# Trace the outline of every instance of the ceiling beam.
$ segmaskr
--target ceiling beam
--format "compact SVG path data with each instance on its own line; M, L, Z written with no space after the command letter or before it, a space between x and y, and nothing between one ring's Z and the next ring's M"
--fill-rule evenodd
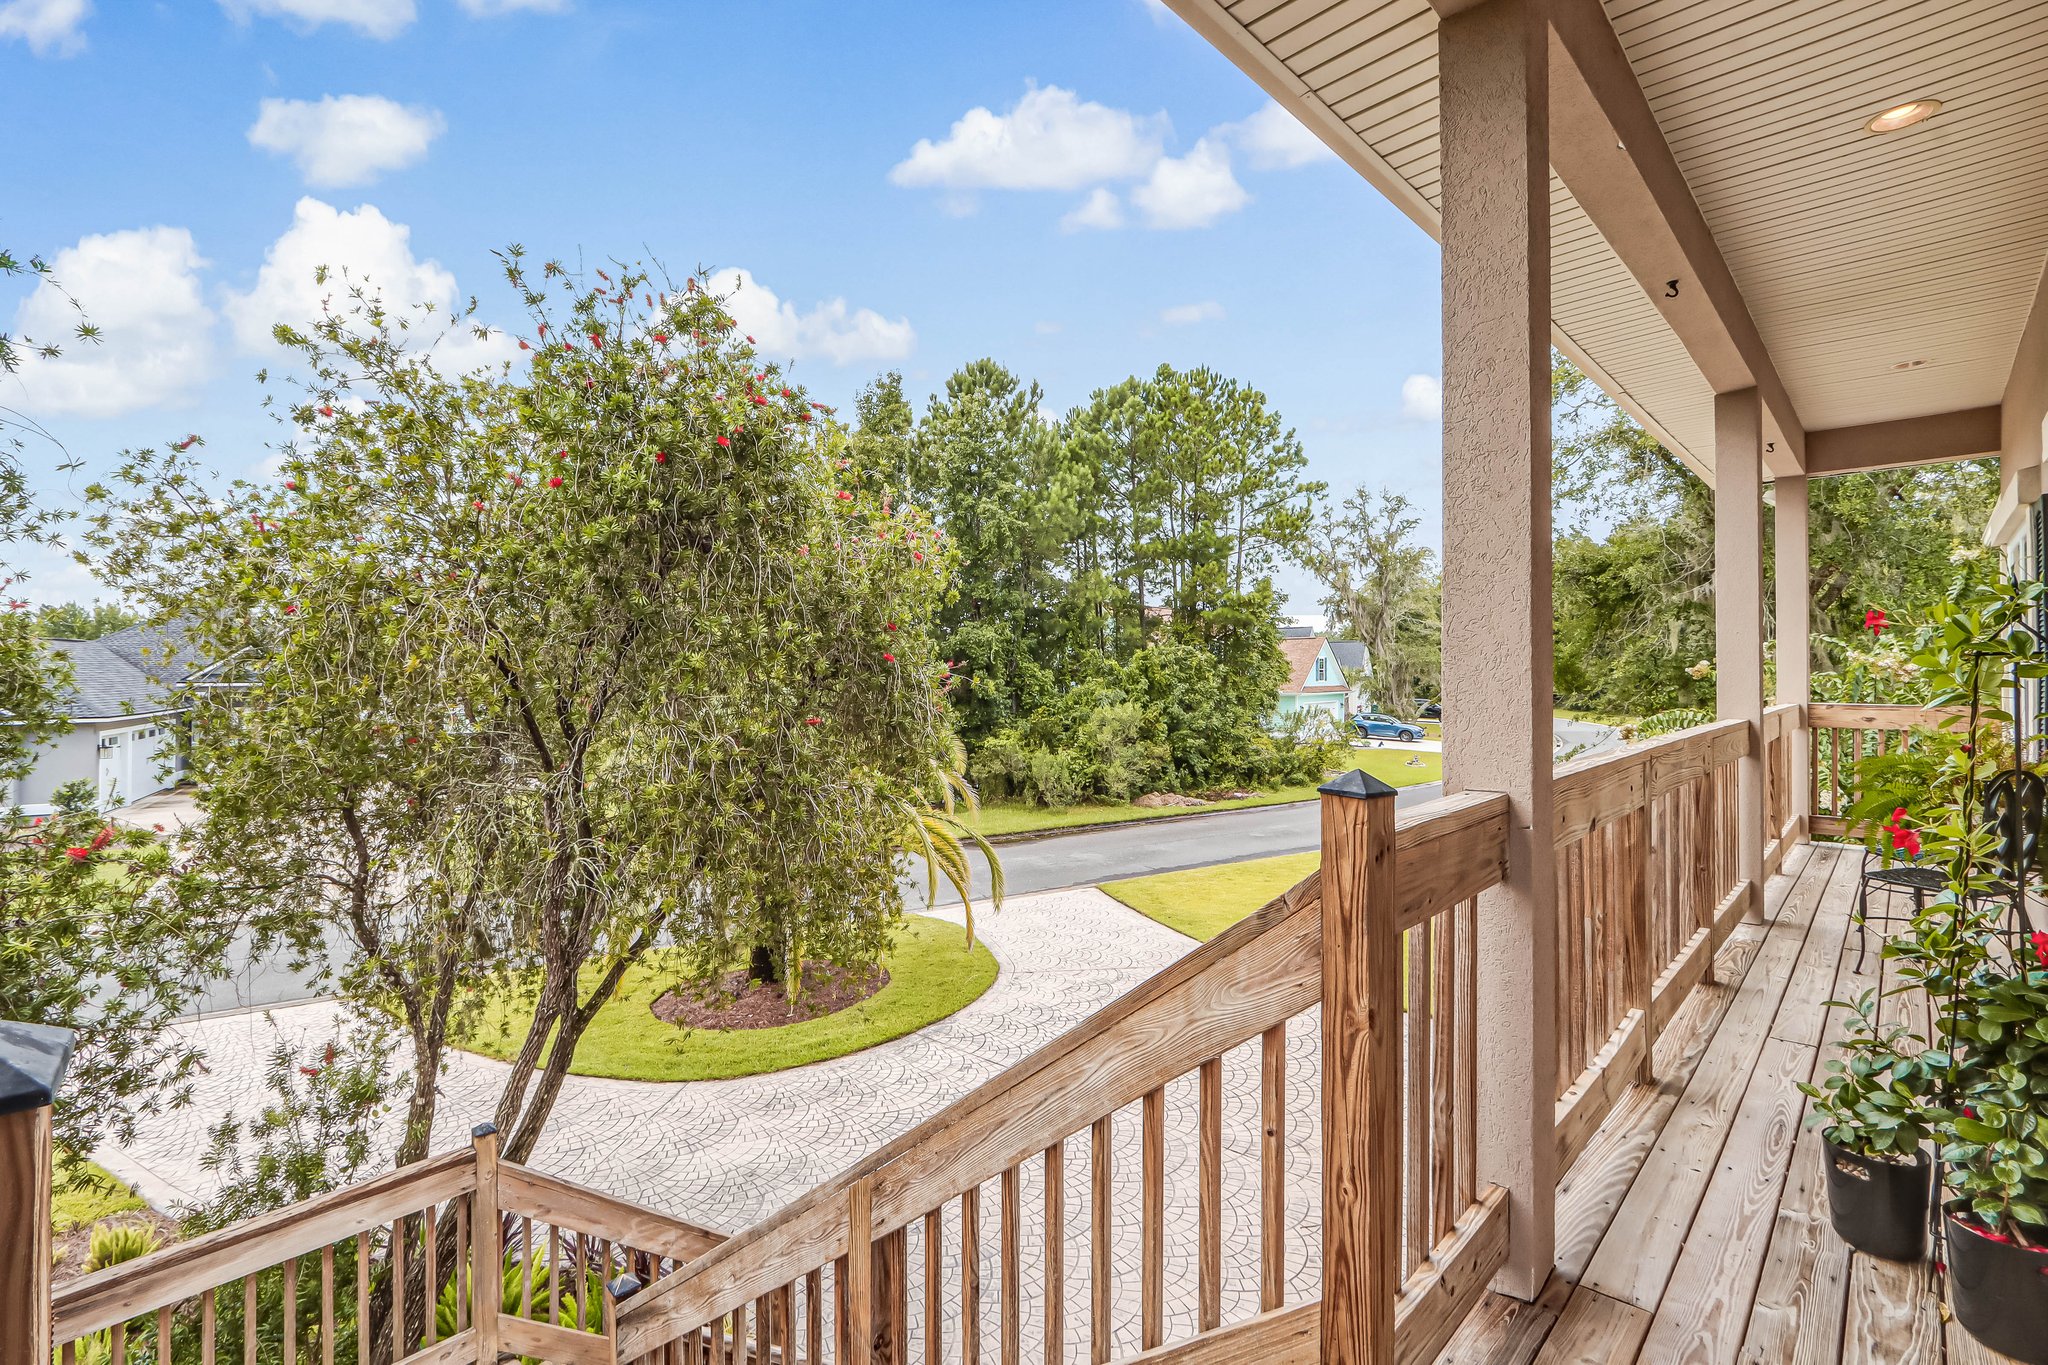
M1552 0L1550 153L1553 167L1609 245L1636 278L1717 394L1756 387L1765 408L1766 470L1773 475L1805 472L1806 432L1732 275L1669 147L1600 0Z
M1812 430L1807 433L1806 462L1809 475L1822 476L1944 462L1995 455L2002 451L2002 404L1848 427Z

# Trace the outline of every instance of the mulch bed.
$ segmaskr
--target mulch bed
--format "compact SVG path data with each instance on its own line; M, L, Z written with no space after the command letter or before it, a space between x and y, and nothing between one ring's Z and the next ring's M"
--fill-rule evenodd
M657 1019L684 1027L733 1031L779 1027L832 1014L869 998L889 983L889 971L878 967L858 980L852 970L820 962L805 962L800 997L792 1009L782 984L766 985L752 981L746 969L729 972L713 983L665 991L650 1008Z

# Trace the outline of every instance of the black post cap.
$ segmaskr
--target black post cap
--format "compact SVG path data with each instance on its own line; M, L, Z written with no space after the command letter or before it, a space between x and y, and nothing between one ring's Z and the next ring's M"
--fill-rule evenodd
M496 1135L498 1131L495 1124L486 1122L475 1126L472 1130L472 1138L476 1139Z
M1319 794L1360 798L1391 797L1397 795L1397 789L1361 769L1354 769L1339 775L1318 788Z
M39 1109L52 1103L65 1075L73 1052L74 1036L69 1029L14 1021L0 1021L0 1115Z
M643 1286L641 1281L633 1274L623 1274L610 1282L606 1287L612 1298L617 1301L623 1301L640 1291Z

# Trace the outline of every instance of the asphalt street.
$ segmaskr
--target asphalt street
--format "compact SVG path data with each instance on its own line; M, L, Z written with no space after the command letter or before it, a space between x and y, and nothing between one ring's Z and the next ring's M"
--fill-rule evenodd
M1303 803L1164 818L1132 824L1060 833L999 846L1009 895L1048 891L1161 872L1314 850L1320 841L1317 803ZM238 945L227 954L236 967L207 987L195 1005L194 1013L284 1004L315 998L308 980L281 962L256 959ZM1620 735L1610 728L1580 721L1557 720L1558 753L1581 756L1621 745ZM920 862L903 881L905 907L914 910L925 908L926 879ZM1396 807L1407 807L1437 798L1441 784L1431 783L1400 789ZM986 894L986 870L974 854L976 899ZM936 905L957 904L959 897L942 883Z

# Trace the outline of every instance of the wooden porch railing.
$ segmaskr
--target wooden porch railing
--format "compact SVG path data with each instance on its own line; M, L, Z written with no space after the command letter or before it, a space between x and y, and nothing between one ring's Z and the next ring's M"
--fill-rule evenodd
M516 1164L498 1162L496 1132L487 1127L465 1148L86 1276L55 1291L50 1312L60 1365L213 1365L220 1359L300 1365L451 1365L456 1361L494 1365L501 1351L574 1365L611 1365L603 1284L620 1272L646 1278L697 1259L721 1241L716 1234ZM437 1321L444 1293L453 1309L453 1322Z
M1316 1360L1329 1311L1330 1242L1340 1235L1362 1255L1342 1291L1344 1331L1398 1329L1400 1360L1428 1359L1464 1315L1505 1254L1506 1212L1500 1191L1476 1182L1474 897L1503 876L1507 801L1489 794L1444 799L1393 819L1391 790L1346 860L1341 891L1321 872L854 1167L620 1306L619 1360L721 1362L799 1350L805 1362L904 1361L916 1336L923 1360L1020 1361L1025 1318L1035 1320L1048 1364L1069 1358L1069 1314L1091 1362L1116 1358L1115 1230L1137 1220L1137 1346L1149 1354L1168 1346L1166 1288L1169 1235L1187 1239L1171 1254L1194 1259L1197 1282L1192 1330L1180 1334L1173 1359ZM1322 1069L1324 1302L1286 1303L1283 1252L1290 1229L1285 1150L1291 1021L1320 1007L1325 1044L1309 1054ZM1255 1044L1259 1083L1258 1214L1242 1228L1223 1220L1223 1070L1226 1053ZM1166 1219L1167 1087L1191 1077L1197 1214L1191 1233ZM1258 1268L1258 1312L1232 1323L1221 1320L1225 1254ZM1139 1131L1138 1198L1119 1200L1115 1133ZM1334 1231L1334 1197L1390 1211ZM1069 1229L1064 1191L1070 1178L1087 1180L1086 1216ZM1345 970L1332 975L1331 907L1343 918ZM996 1283L981 1283L984 1238L998 1243ZM921 1249L922 1295L909 1296L912 1236ZM1027 1220L1020 1192L1029 1179L1044 1217ZM1346 995L1334 1021L1328 995L1334 981ZM1360 1151L1354 1134L1392 1133Z
M1858 800L1853 769L1857 760L1865 756L1909 750L1926 734L1947 719L1963 714L1953 709L1890 704L1812 702L1807 709L1813 736L1811 835L1838 839L1850 833L1848 814Z
M1394 815L1392 791L1357 773L1324 789L1323 870L1032 1055L756 1226L729 1239L520 1166L499 1163L490 1130L460 1151L84 1278L55 1294L50 1320L59 1365L216 1365L221 1355L252 1365L440 1365L517 1355L575 1365L861 1365L994 1359L1020 1365L1027 1324L1050 1365L1073 1360L1423 1362L1435 1354L1506 1259L1507 1196L1479 1178L1478 896L1506 876L1507 798L1467 793ZM1630 1083L1652 1079L1653 1044L1759 889L1738 878L1736 763L1750 753L1750 728L1731 720L1559 768L1555 775L1560 1075L1553 1130L1563 1171ZM1777 857L1804 834L1793 796L1805 715L1794 705L1770 710L1757 737L1766 763L1765 812ZM1289 1188L1289 1097L1316 1096L1295 1123L1320 1134L1320 1189ZM1816 723L1854 730L1912 726L1905 717L1813 707ZM1169 1160L1191 1152L1192 1218L1168 1216ZM1257 1078L1232 1112L1257 1135L1226 1148L1226 1072ZM1228 1152L1253 1169L1254 1213L1226 1203ZM1289 1290L1289 1241L1320 1269L1320 1298ZM1257 1271L1226 1322L1225 1264Z
M1654 1042L1690 990L1711 974L1714 954L1760 889L1740 880L1737 865L1737 790L1734 764L1749 752L1748 727L1738 720L1692 728L1631 749L1561 765L1554 778L1558 935L1556 1000L1560 1090L1555 1108L1559 1172L1567 1170L1630 1083L1651 1080ZM1773 708L1765 717L1766 770L1787 763L1798 728L1797 705ZM1766 802L1767 838L1781 848L1797 827L1785 804L1773 816Z

